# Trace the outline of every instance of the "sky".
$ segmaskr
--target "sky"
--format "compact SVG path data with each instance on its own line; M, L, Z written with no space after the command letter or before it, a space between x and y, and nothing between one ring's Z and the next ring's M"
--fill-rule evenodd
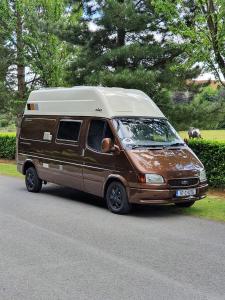
M216 80L215 76L213 76L215 75L209 72L207 72L202 74L195 79L200 80Z

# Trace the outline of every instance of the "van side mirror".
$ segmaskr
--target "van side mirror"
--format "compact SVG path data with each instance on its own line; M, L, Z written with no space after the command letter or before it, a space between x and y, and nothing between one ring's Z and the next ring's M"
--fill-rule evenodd
M103 153L107 153L114 152L115 154L119 154L120 152L120 150L118 146L113 144L113 142L111 138L104 138L102 141L101 148L101 152Z

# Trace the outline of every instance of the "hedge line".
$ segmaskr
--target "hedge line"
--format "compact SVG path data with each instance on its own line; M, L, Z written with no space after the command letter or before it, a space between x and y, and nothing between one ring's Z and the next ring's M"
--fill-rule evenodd
M197 155L204 165L206 170L208 181L210 186L215 187L225 187L225 142L219 141L197 140L189 140L189 146L195 153Z
M0 158L5 159L13 159L15 158L16 148L16 139L15 134L2 134L1 132L0 137Z
M215 187L225 187L225 142L212 141L202 140L189 140L189 147L193 150L203 163L206 169L208 179L210 186ZM0 158L7 159L14 159L16 151L16 139L15 134L0 134Z

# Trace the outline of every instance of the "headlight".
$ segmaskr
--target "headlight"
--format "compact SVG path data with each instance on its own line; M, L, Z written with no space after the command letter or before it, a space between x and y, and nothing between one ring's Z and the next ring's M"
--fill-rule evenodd
M207 178L206 174L205 169L201 169L203 170L200 170L200 177L199 175L200 182L203 182L207 180Z
M159 184L164 183L164 179L161 175L155 174L145 174L145 177L146 183L153 184Z

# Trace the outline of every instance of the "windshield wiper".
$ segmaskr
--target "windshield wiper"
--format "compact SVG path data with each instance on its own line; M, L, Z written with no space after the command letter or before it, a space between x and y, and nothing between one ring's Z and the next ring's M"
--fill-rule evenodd
M147 148L162 149L172 147L184 146L186 144L182 143L176 142L178 143L174 143L165 145L161 144L159 145L155 144L149 145L132 145L131 147L132 149L143 148Z
M164 146L167 147L179 146L183 146L186 144L182 143L176 142L178 143L174 143L166 145Z
M163 145L156 145L152 144L154 145L132 145L132 149L141 148L158 148L162 149L163 147Z
M131 148L133 149L142 148L144 146L140 145L132 145Z

